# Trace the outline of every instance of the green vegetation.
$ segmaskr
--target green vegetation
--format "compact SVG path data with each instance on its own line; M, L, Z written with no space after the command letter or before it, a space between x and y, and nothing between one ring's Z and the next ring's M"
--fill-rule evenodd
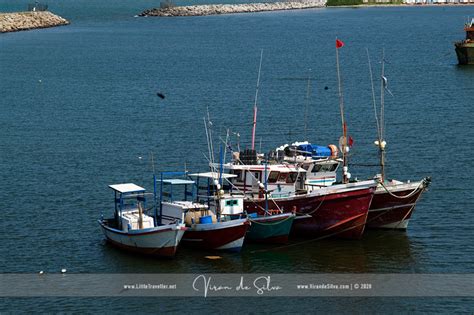
M358 5L363 4L363 1L361 0L327 0L327 6L339 6L354 5Z
M386 5L397 4L401 4L404 2L401 0L390 0L386 2L378 2L375 0L368 0L367 2L363 2L363 0L327 0L327 6L343 6L362 5L360 4L369 5Z

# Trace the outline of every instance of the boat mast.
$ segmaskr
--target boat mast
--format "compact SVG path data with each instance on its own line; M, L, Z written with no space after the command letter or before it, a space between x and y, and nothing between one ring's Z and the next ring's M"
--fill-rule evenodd
M266 159L265 161L264 176L265 180L264 184L265 196L265 215L268 214L268 184L267 172L268 174L267 168L268 162Z
M342 183L348 183L350 176L348 172L348 162L347 155L348 151L347 140L347 128L344 115L344 103L342 91L342 82L340 73L339 58L339 48L343 47L344 43L336 38L336 61L338 82L339 102L341 118L342 129L343 133L340 143L343 159L343 178Z
M253 121L252 138L251 149L254 150L255 148L255 134L256 130L257 112L257 104L258 96L260 81L261 68L263 55L263 49L261 49L260 63L259 66L257 81L255 97L254 104L254 112Z
M377 109L374 84L373 75L370 56L368 51L370 50L366 49L367 53L369 69L371 84L372 95L373 105L376 123L377 131L377 139L375 143L379 149L379 156L381 168L381 179L383 182L384 176L384 149L385 145L382 139L381 131L381 122L379 122L379 115ZM383 86L383 81L382 84Z
M305 108L304 135L305 141L307 141L308 140L307 135L308 115L309 105L310 94L311 92L311 69L308 69L307 89L306 93Z
M381 177L382 183L385 179L385 149L386 143L384 139L384 112L384 92L386 87L387 81L384 75L384 63L385 59L384 54L384 48L382 51L382 56L381 85L381 95L380 102L381 100L380 117L380 125L379 140L378 144L380 156Z

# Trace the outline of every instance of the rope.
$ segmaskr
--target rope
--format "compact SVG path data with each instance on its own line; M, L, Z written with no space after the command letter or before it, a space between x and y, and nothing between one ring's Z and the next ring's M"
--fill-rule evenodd
M280 246L269 249L256 250L249 252L252 253L267 252L267 251L283 249L308 243L321 240L332 237L336 235L350 230L361 226L366 224L366 222L350 227L349 227L340 231L334 232L330 234L322 236L312 239L287 245Z
M421 196L423 194L421 193L420 193L417 198L413 204L413 205L407 213L403 218L403 219L399 221L399 223L395 226L397 227L412 213L415 207L417 202ZM421 181L424 182L424 181L425 180ZM424 186L423 189L424 191Z
M401 196L399 196L391 192L384 184L385 183L380 182L381 186L385 189L388 194L393 197L399 199L406 199L411 197L417 193L420 188L423 190L427 187L426 181L428 180L424 179L423 179L417 187L411 192L407 195Z
M327 195L328 194L324 195L320 203L316 209L315 209L310 212L306 213L296 212L297 214L304 215L310 215L314 214L318 209L319 211L319 209L325 200L325 199Z
M362 224L357 224L359 225L349 227L343 230L326 235L312 239L287 245L280 246L269 249L255 250L250 253L266 252L270 251L275 250L285 249L290 247L297 246L308 243L321 240L335 236L339 234L366 224L371 222L377 219L381 216L395 209L396 208L392 207L382 212L370 220L368 220ZM413 210L417 202L421 196L420 194L411 208L400 222L399 224L404 221ZM429 184L429 179L424 178L422 182L425 189Z
M294 219L295 216L291 216L291 215L289 216L283 220L272 223L264 223L253 220L250 218L248 218L251 223L254 224L264 225L268 226L275 225L288 221L286 220ZM270 217L272 216L267 216Z

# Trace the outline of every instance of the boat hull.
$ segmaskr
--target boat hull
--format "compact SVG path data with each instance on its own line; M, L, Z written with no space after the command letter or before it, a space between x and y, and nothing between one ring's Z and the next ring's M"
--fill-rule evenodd
M255 218L250 218L251 225L246 235L245 240L251 242L261 243L284 244L288 242L288 238L291 230L295 215L291 213L285 213L283 214L272 215L266 216L262 216Z
M474 65L474 42L466 43L467 42L462 42L460 43L456 43L455 45L455 49L458 60L459 65Z
M424 182L405 183L385 184L385 187L379 186L376 191L370 207L367 222L367 228L376 229L394 229L405 230L414 211L416 203L421 196L426 187Z
M297 215L293 223L292 234L300 235L308 237L329 236L335 236L340 238L357 239L362 236L367 218L368 212L373 196L375 189L376 182L370 181L370 184L361 182L342 185L335 185L323 188L319 191L314 191L310 193L286 198L276 198L269 200L269 206L273 208L276 206L284 212L295 212ZM262 211L258 209L264 209L265 200L259 199L246 200L244 206L249 213Z
M152 256L165 257L173 257L182 238L186 229L183 225L168 225L140 230L134 230L127 232L115 229L107 225L105 220L100 220L99 223L103 233L109 243L117 247L128 251Z
M211 250L240 251L243 244L246 233L251 223L246 219L237 219L235 220L206 224L196 224L189 226L183 237L182 242L183 244L197 248Z

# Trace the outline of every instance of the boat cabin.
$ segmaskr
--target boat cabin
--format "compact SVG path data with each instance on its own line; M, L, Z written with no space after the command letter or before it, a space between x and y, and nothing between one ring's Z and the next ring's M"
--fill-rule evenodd
M474 41L474 17L471 22L466 24L465 28L466 34L466 41Z
M123 184L108 185L113 190L115 195L114 202L115 203L114 222L108 221L108 225L114 228L127 232L131 230L136 230L150 228L155 226L153 217L145 214L143 209L146 209L146 190L144 188L132 183L127 183Z
M305 190L305 176L306 170L294 165L288 164L250 165L242 165L228 164L223 167L230 172L230 174L236 176L232 178L232 183L234 190L246 195L262 198L264 197L264 182L267 186L266 190L270 192L269 197L275 198L288 196L296 192Z
M214 172L189 174L186 172L164 172L159 180L154 179L159 185L160 196L159 197L160 216L164 222L169 222L177 219L181 220L188 226L196 224L211 223L215 223L219 221L225 220L225 216L239 215L243 213L243 195L234 195L230 193L224 193L218 181L235 177L235 175L227 174L219 174ZM167 176L179 176L187 178L164 178ZM184 196L181 198L175 198L180 192Z
M329 160L310 161L302 163L301 167L307 171L305 184L308 191L312 191L312 190L333 185L336 181L338 168L342 161L343 160L337 159L333 159Z

